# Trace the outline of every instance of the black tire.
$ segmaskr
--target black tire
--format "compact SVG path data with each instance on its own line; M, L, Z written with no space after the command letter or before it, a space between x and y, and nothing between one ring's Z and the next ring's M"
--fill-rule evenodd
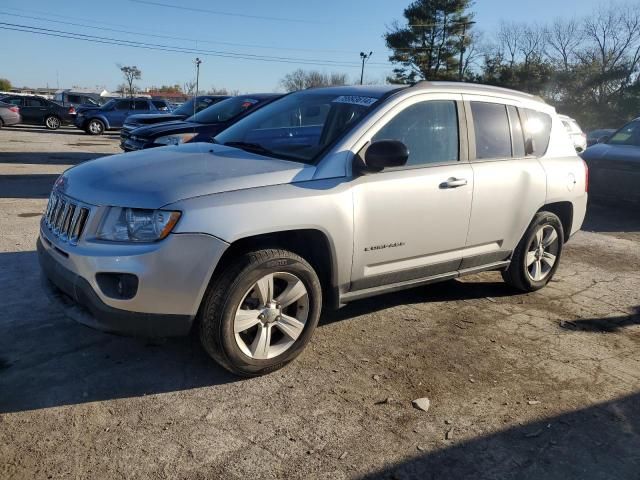
M200 340L204 348L215 361L234 374L247 377L262 375L280 369L299 355L310 340L319 320L322 302L322 290L317 274L308 262L296 254L286 250L272 249L264 249L243 254L229 263L210 284L204 297L198 320ZM234 319L237 311L246 294L258 280L268 274L278 272L295 275L303 284L307 291L308 305L308 314L301 334L288 349L276 357L267 359L255 359L245 354L236 340L234 329Z
M2 129L4 127L4 123L1 117L0 120L0 129Z
M45 127L50 130L56 130L61 127L61 122L60 118L55 115L49 115L45 118L44 123Z
M105 130L105 124L101 120L93 118L89 120L86 125L85 130L89 135L102 135Z
M514 251L510 265L507 270L502 272L502 277L507 284L523 292L532 292L545 287L553 277L559 265L564 241L564 233L561 221L554 213L543 211L537 213ZM549 247L549 253L555 256L555 260L551 268L542 258L536 257L534 245L536 233L540 231L549 231L550 227L557 233L557 239ZM539 265L544 274L537 280L531 272L535 267L528 264L527 260L530 253L536 258L540 259ZM545 273L543 270L546 265L548 269Z

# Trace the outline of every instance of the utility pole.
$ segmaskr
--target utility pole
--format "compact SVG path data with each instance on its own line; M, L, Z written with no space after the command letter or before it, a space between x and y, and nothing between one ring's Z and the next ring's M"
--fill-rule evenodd
M193 102L194 110L194 116L196 112L196 106L197 102L196 99L198 94L199 88L199 74L200 64L202 63L202 59L201 61L198 57L195 59L196 71L197 69L196 76L196 87L194 95L194 104Z
M463 76L464 70L463 65L463 61L465 50L465 39L467 26L477 23L473 21L470 21L461 23L462 27L461 41L460 48L459 70L458 77L459 81L463 81Z
M360 52L360 55L362 62L361 77L360 82L361 86L363 84L364 68L366 62L372 56L373 52L371 50L368 55L363 52Z

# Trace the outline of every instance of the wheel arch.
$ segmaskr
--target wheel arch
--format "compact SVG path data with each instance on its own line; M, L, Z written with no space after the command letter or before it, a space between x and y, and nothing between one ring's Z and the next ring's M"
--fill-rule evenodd
M106 130L110 129L110 125L106 117L99 115L95 115L88 118L86 119L84 124L85 128L87 127L89 123L93 120L98 120L103 123L105 130Z
M337 308L339 300L336 257L335 251L327 234L319 229L307 228L272 232L246 236L233 241L223 254L212 272L210 281L218 275L233 259L246 252L267 248L276 248L288 250L299 255L309 262L318 275L322 288L324 302L328 307Z
M568 201L563 201L559 202L549 203L542 206L537 212L547 211L555 214L560 219L564 232L564 243L568 241L571 234L573 223L573 204Z

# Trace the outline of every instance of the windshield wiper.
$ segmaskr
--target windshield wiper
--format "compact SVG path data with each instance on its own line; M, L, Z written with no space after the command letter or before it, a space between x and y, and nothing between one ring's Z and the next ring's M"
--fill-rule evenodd
M269 150L260 144L247 142L237 141L231 141L223 144L223 145L236 148L255 153L272 156L277 156L273 152Z

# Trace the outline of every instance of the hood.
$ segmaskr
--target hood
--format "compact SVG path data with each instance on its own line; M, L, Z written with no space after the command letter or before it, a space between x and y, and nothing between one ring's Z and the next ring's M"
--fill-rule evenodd
M135 115L131 115L127 117L125 123L135 125L146 125L158 123L162 122L177 121L182 121L185 117L181 115L169 114L137 114Z
M142 208L156 208L188 198L230 191L310 180L315 172L315 167L301 163L267 157L220 145L197 143L151 149L101 158L85 162L66 171L57 183L58 189L73 198L94 205L124 206Z
M143 138L155 138L161 136L173 134L194 132L198 133L206 126L202 124L192 122L180 121L168 121L145 126L141 126L132 131L131 135Z
M613 160L636 160L640 159L640 148L632 145L612 145L605 143L599 143L601 144L596 144L586 149L581 156L587 162L605 159L610 161Z

